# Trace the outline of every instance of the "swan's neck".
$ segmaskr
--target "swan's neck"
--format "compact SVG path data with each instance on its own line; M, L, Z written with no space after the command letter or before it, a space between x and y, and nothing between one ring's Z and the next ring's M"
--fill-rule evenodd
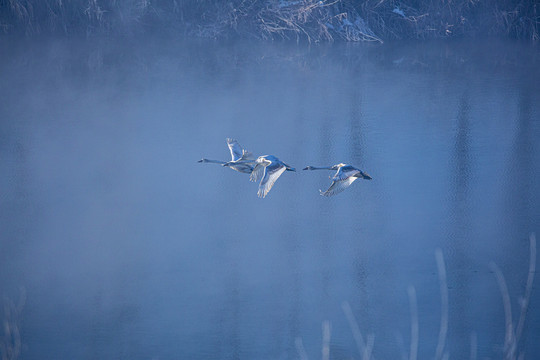
M202 159L201 162L208 163L224 164L226 162L222 161L214 160L206 159Z

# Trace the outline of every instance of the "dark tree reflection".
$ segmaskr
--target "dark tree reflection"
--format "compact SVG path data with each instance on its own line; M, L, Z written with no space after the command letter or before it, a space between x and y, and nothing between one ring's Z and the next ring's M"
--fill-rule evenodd
M446 257L449 272L450 296L452 300L449 314L452 324L449 330L451 337L462 337L462 341L454 346L459 348L452 351L462 354L466 354L469 347L469 335L472 330L469 326L472 322L467 319L468 307L470 303L472 262L470 258L470 245L472 233L470 196L471 171L470 106L469 92L465 91L460 99L457 113L454 143L450 173L451 177L451 185L449 206L450 220L446 249L446 253L451 255Z

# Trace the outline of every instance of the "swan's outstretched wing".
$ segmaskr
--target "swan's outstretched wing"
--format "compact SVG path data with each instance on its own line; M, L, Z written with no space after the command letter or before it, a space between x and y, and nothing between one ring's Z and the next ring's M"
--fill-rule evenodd
M272 163L264 168L264 175L259 186L258 193L257 193L259 197L264 198L272 188L276 180L280 177L282 173L286 171L286 167L276 162L272 162Z
M251 174L253 170L253 167L248 163L232 163L229 167L234 170L239 172L244 173Z
M353 167L348 165L349 166L344 166L339 168L335 175L331 178L334 181L341 181L345 180L350 177L360 173L361 172L357 169Z
M252 160L254 158L252 153L248 151L245 149L241 150L243 151L241 159L244 160Z
M343 191L353 183L357 178L352 176L343 180L335 181L334 180L329 188L329 189L324 192L320 190L320 194L323 196L328 196L326 197L332 196L339 193Z
M262 177L263 177L265 168L265 164L257 163L253 169L250 176L250 181L255 182L259 181Z
M227 138L227 142L231 155L232 161L236 161L242 158L244 151L243 149L236 140L229 138Z

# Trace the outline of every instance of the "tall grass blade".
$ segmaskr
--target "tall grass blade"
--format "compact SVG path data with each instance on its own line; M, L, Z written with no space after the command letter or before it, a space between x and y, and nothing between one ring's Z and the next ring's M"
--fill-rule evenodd
M419 337L419 332L418 313L416 293L414 286L409 286L408 289L409 300L411 317L411 336L410 353L409 360L417 360Z
M439 278L441 301L441 314L440 327L437 346L435 359L437 360L442 359L445 346L446 339L448 327L448 292L446 272L445 264L442 251L441 249L437 249L435 254L437 263Z
M322 343L322 360L329 360L330 354L330 343L331 331L330 322L328 321L324 321L322 325L322 332L323 336Z

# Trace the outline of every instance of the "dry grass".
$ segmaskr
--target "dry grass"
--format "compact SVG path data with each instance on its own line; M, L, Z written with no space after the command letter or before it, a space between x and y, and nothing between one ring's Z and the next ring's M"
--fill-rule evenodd
M3 333L0 337L0 354L2 360L14 360L19 359L21 355L22 345L20 329L21 313L25 303L25 294L24 290L22 290L17 304L10 299L4 299L4 315L2 327L3 327Z
M512 360L525 359L525 354L520 341L522 336L531 296L536 268L536 241L535 234L530 234L530 255L528 273L524 296L519 298L520 309L517 323L513 320L512 313L511 297L502 272L494 262L489 263L499 286L503 303L505 316L505 337L502 356L506 360ZM448 313L449 309L448 290L446 275L446 267L442 251L437 248L435 255L437 263L439 279L441 300L441 319L438 340L434 358L438 360L446 360L450 358L450 354L446 347L446 340L448 329ZM348 323L362 360L375 360L372 352L374 344L374 335L369 335L365 341L351 307L348 302L343 302L342 308ZM411 342L408 356L409 360L416 360L418 356L419 334L418 310L416 292L415 288L411 284L408 288L408 292L411 320ZM330 359L330 332L331 326L328 321L323 321L323 342L322 359ZM476 360L478 346L476 333L472 331L470 341L470 360ZM296 338L295 343L300 359L308 360L301 338ZM408 358L403 353L402 358Z
M500 289L504 307L505 317L505 341L503 349L505 360L523 359L525 355L520 349L520 342L524 326L532 289L536 267L536 239L533 233L530 236L530 256L528 274L524 295L519 303L520 307L519 316L517 324L513 321L512 313L511 298L503 273L493 261L490 265L496 277Z
M420 39L477 36L496 36L526 39L537 41L540 37L540 6L529 0L495 0L488 2L476 0L444 0L436 1L402 0L233 0L229 1L207 0L188 1L182 0L0 0L0 31L4 33L23 34L30 36L41 34L134 34L143 32L162 31L180 33L190 37L200 37L220 39L232 37L266 39L289 39L297 41L319 42L340 40L349 41L371 41L380 42L384 39Z

